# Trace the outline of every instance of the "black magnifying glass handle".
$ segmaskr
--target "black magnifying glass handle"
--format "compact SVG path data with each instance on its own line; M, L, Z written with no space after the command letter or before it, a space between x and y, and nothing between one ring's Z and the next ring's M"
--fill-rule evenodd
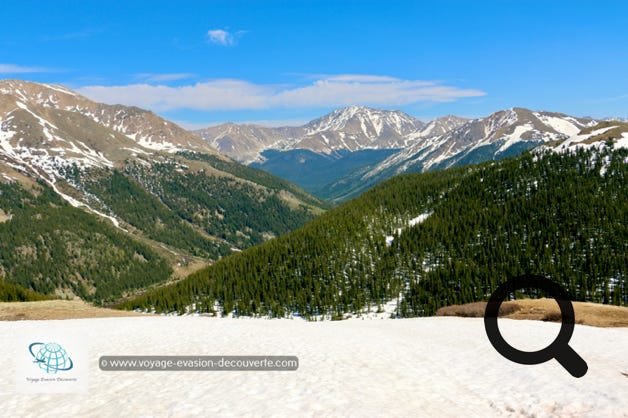
M555 358L571 375L577 378L584 376L587 372L588 366L584 359L577 354L568 344L566 344L560 348L556 354Z

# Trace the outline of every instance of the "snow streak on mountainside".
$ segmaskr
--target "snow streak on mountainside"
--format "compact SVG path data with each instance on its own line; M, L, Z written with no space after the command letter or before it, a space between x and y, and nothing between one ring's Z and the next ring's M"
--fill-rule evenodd
M324 194L334 200L344 200L357 194L369 187L395 175L408 172L420 172L482 162L517 155L522 152L548 142L564 139L598 123L592 119L572 117L564 114L532 111L520 108L514 108L497 112L485 118L463 121L456 118L450 130L442 129L439 133L435 130L427 130L409 135L406 142L408 146L375 165L357 171L328 185Z
M370 177L384 170L392 168L396 173L405 172L412 168L416 171L422 171L434 168L444 168L454 166L463 161L474 163L508 154L509 150L514 147L530 148L538 144L559 139L564 139L578 132L585 127L595 125L595 121L588 119L578 119L562 114L543 112L535 112L520 108L515 108L497 112L485 118L472 120L440 135L426 136L415 135L408 141L411 145L385 161L365 175Z
M269 204L267 193L277 197L283 205L295 208L306 201L306 205L317 207L319 202L285 182L267 175L261 176L252 169L244 168L218 152L199 137L152 113L138 108L96 103L63 87L15 80L0 80L0 181L18 181L23 184L32 183L33 179L45 181L58 194L75 207L83 207L121 227L121 220L106 201L117 198L96 185L117 170L130 177L135 176L124 190L129 191L134 182L140 184L143 189L134 189L136 194L149 192L172 210L183 214L185 204L196 218L185 219L185 223L195 223L193 219L212 218L213 228L226 217L225 213L204 213L205 207L196 207L191 196L180 196L195 187L205 190L218 187L217 183L231 183L232 194L223 196L222 189L213 194L212 205L219 196L226 199L252 198L255 203L247 205L250 209L260 202ZM241 202L218 202L221 211L237 203L239 208L243 207ZM130 211L132 207L121 205L119 210ZM207 199L201 192L195 199ZM197 183L187 184L193 177ZM234 234L238 228L229 226ZM270 236L277 232L266 231ZM256 190L254 184L262 187Z
M149 164L160 157L154 152L172 153L185 150L200 152L218 156L217 151L194 135L150 112L133 107L115 106L96 103L63 87L15 80L0 81L0 160L6 178L17 179L20 173L45 181L60 195L73 206L89 206L86 199L76 196L72 197L68 190L61 191L55 183L65 176L61 173L70 167L89 168L114 168L126 160L133 159ZM91 207L92 212L109 219L117 226L118 220Z
M106 105L93 102L63 87L10 80L0 82L0 217L0 280L49 294L54 293L110 302L127 291L165 280L172 272L169 267L185 269L191 264L201 265L293 230L314 218L327 205L284 180L235 162L217 151L197 136L150 112L132 107Z
M615 148L628 148L628 123L620 121L606 121L597 125L587 128L565 140L552 143L545 145L542 149L548 148L558 152L565 152L572 151L583 148L599 148L605 145L611 145Z
M254 125L223 124L194 132L217 149L235 159L247 163L262 160L261 153L269 149L285 151L299 149L304 149L327 155L340 151L357 151L365 149L394 149L406 146L405 139L408 135L420 131L426 124L400 111L386 111L357 106L350 106L330 113L303 126L271 128Z
M332 112L301 127L287 128L267 128L251 125L226 124L196 132L213 146L234 158L281 176L295 172L294 177L285 177L319 196L338 201L354 196L369 187L396 174L445 168L516 155L535 146L557 140L564 140L598 123L590 118L578 118L559 113L514 108L496 112L486 117L471 120L449 115L424 123L400 111L386 111L357 106L352 106ZM330 182L322 184L303 183L301 173L317 172L320 168L317 164L318 158L302 158L303 150L327 157L331 157L340 174ZM366 150L394 150L392 154L366 159L356 154L355 159L351 155ZM356 161L364 160L364 164L356 169ZM350 162L351 171L348 175L345 166ZM300 154L290 154L300 150Z
M306 135L293 145L292 148L302 148L329 154L338 150L358 151L364 149L388 149L401 148L406 145L405 140L407 136L423 129L424 123L400 111L387 111L355 106L350 106L333 112L309 123L305 127Z

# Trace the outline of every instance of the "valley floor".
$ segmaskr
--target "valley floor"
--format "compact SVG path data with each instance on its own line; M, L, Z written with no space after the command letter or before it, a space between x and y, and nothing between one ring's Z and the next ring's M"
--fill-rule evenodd
M628 416L628 328L599 328L577 325L569 345L588 362L589 372L580 379L573 378L554 360L539 365L525 366L510 362L495 351L486 336L481 318L434 317L402 320L358 319L336 322L308 322L300 320L223 319L202 317L140 317L0 322L0 368L3 372L0 381L0 401L3 416L158 417L229 416L531 416ZM89 384L86 394L17 394L15 381L18 334L36 340L56 332L80 335L88 344ZM199 371L177 372L155 371L101 371L97 360L104 355L246 355L294 355L300 359L297 371ZM552 341L560 324L535 321L500 319L500 329L508 341L521 350L535 350Z

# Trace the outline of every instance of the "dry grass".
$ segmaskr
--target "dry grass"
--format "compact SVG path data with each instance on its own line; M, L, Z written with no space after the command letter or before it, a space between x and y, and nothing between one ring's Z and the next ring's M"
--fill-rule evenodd
M614 127L619 127L628 129L628 123L615 120L610 120L608 121L604 121L597 124L593 126L588 127L581 130L580 134L589 134L597 130L605 128Z
M500 308L500 317L515 319L550 321L555 322L561 322L561 314L558 305L554 299L543 298L535 300L527 299L504 302ZM610 305L580 302L573 302L576 320L578 324L601 327L628 327L628 308ZM437 312L437 316L483 317L487 302L477 302L463 305L456 305L440 308Z
M477 302L460 305L452 305L438 309L436 316L448 316L471 317L483 317L487 303L485 302ZM521 308L514 302L504 302L500 307L499 316L506 316L512 314Z
M145 314L96 307L80 300L49 300L33 302L0 302L0 321L69 319L134 316L141 316ZM526 299L504 302L500 308L500 317L516 319L552 321L557 322L561 320L560 310L556 302L552 299L543 298L538 300ZM604 305L591 303L573 302L577 324L601 327L628 327L628 308L609 305ZM440 308L437 312L437 316L483 317L487 302L477 302L463 305L456 305Z
M596 135L582 142L582 143L591 144L598 141L611 141L616 140L622 138L622 134L628 131L628 123L616 121L607 121L599 123L597 126L587 128L582 131L582 133L590 133L596 130L603 128L607 128L614 127L601 134Z
M116 310L96 307L80 300L46 300L48 301L26 302L4 302L0 303L0 320L5 321L30 320L76 319L81 318L92 318L111 317L134 316L145 315L140 313Z
M0 223L7 221L11 219L11 215L10 214L5 212L1 209L0 210Z

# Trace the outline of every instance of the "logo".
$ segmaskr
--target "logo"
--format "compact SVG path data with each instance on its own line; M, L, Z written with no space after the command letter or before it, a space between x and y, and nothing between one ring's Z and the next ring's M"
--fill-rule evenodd
M43 324L34 329L27 329L19 330L13 342L15 357L15 382L18 393L85 393L88 389L89 378L88 371L89 367L88 344L85 337L75 331L65 329L60 326Z
M60 344L53 342L49 343L35 342L29 345L29 352L34 359L33 363L36 363L39 367L47 373L52 374L62 371L68 371L72 369L74 365L72 360L64 348Z
M579 378L587 373L588 365L568 344L574 331L575 317L573 306L567 292L558 284L543 276L525 275L509 279L500 285L491 296L487 304L484 317L485 329L490 342L501 355L514 362L524 365L540 364L554 358L574 377ZM539 351L529 352L518 350L507 343L501 334L497 324L499 309L504 299L516 290L523 288L535 288L543 290L554 298L560 307L562 323L559 334L550 345Z

